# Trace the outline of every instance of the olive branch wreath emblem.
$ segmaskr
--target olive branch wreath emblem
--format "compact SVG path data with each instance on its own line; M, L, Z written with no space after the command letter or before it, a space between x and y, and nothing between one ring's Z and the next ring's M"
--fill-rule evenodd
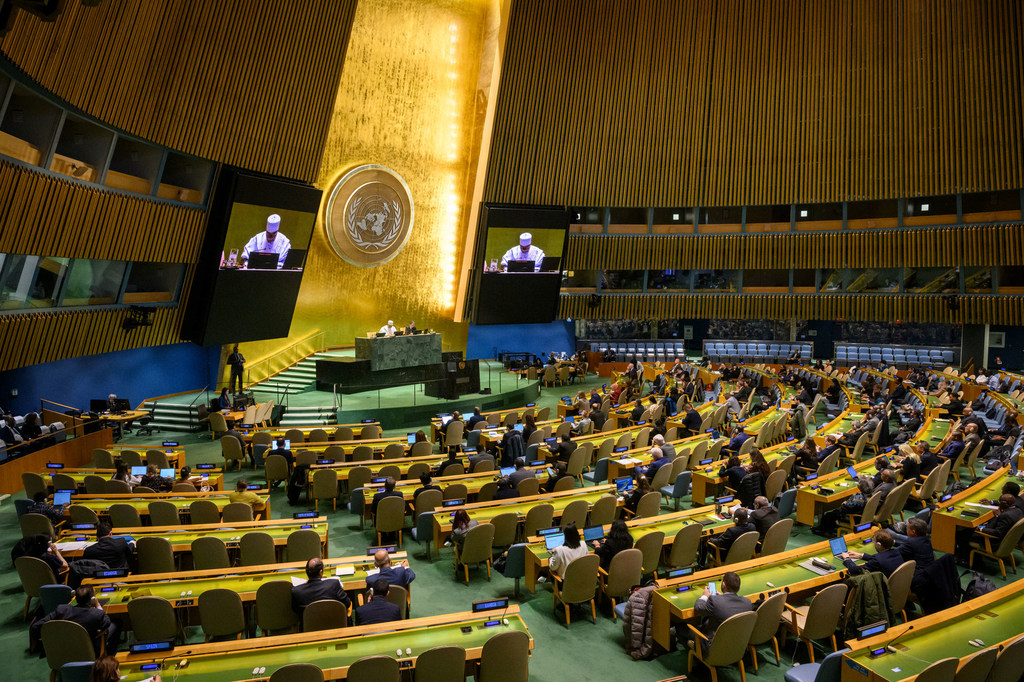
M382 202L385 214L384 219L385 224L391 223L391 228L377 241L367 241L360 235L357 223L359 208L366 197L360 197L353 201L348 211L346 224L347 232L351 240L359 247L368 251L379 251L388 247L396 238L402 227L402 210L398 201Z

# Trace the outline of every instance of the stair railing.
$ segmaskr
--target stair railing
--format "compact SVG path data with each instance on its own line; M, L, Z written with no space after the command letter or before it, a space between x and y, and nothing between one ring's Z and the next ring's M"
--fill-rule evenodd
M268 356L255 362L246 368L245 387L251 387L272 377L295 365L303 359L326 348L326 331L319 330Z

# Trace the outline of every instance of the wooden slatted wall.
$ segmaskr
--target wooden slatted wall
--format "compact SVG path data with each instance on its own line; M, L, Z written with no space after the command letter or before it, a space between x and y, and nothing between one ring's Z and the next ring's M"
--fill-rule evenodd
M43 23L26 12L17 12L10 30L0 43L0 50L47 90L97 118L143 138L194 155L255 170L311 182L316 180L350 33L357 0L311 0L304 2L233 0L195 2L188 0L106 0L94 6L68 1L54 23Z
M41 313L7 314L0 316L0 338L5 340L0 346L0 372L23 366L75 357L179 342L178 331L180 326L177 308L156 308L152 314L153 326L142 327L127 333L120 328L126 316L125 310L69 310Z
M615 206L705 206L844 201L1024 187L1024 65L1024 8L1018 0L815 0L767 2L760 0L561 0L549 2L513 0L485 191L488 202Z
M771 234L674 236L607 236L571 235L568 240L566 266L570 270L606 269L638 270L649 269L765 269L937 267L964 265L1024 265L1024 223L1009 223L1000 225L808 234Z
M560 318L607 319L700 319L705 318L746 319L821 319L860 321L888 320L893 321L950 324L987 324L1024 325L1024 296L957 296L958 310L952 310L948 304L949 297L940 295L919 295L915 296L826 294L819 295L769 294L732 295L726 294L623 294L601 295L597 307L592 307L590 294L562 295L559 314Z
M89 186L36 171L0 159L0 241L4 252L47 256L118 260L147 260L167 262L190 262L196 257L203 235L205 212L202 208L185 208Z

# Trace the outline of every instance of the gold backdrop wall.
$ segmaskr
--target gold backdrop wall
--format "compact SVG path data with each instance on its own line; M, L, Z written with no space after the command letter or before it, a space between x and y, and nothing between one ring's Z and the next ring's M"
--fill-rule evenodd
M354 336L376 330L390 318L401 326L414 319L420 329L431 327L442 332L445 350L465 348L466 325L451 321L463 244L466 240L467 205L477 158L498 29L497 0L434 1L414 0L359 0L317 184L326 194L337 179L355 166L371 163L387 166L400 174L409 186L415 205L415 221L407 246L394 260L375 268L365 269L348 264L333 252L324 233L322 209L314 234L289 338L298 340L317 330L325 330L327 345L351 345ZM268 356L288 343L276 340L243 345L250 362Z
M1019 0L716 0L558 0L513 0L498 99L485 198L497 202L612 206L704 206L841 201L1024 187L1022 98L1024 10Z

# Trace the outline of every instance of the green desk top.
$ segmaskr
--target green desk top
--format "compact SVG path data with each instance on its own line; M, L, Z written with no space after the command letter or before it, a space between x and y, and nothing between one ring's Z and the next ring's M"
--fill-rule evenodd
M73 500L74 504L84 506L99 514L106 513L112 504L127 504L138 510L140 514L148 514L148 505L154 501L169 501L180 511L188 511L190 504L200 499L211 501L221 510L230 503L229 492L222 495L209 495L201 497L191 497L185 498L173 497L154 497L150 499L141 499L137 498L127 499L119 499ZM258 495L264 504L268 503L270 498L269 494Z
M431 484L439 486L444 491L449 486L455 484L466 485L468 494L473 495L478 493L486 484L498 481L501 477L499 470L479 475L469 475L432 478ZM423 486L419 479L404 479L396 482L395 491L402 493L406 501L413 501L414 492ZM374 495L384 489L382 484L371 484L363 487L364 506L369 507ZM535 473L535 476L543 485L549 478L545 467L525 467Z
M167 539L173 547L190 546L193 541L202 537L217 537L230 547L232 542L237 544L242 535L251 532L260 532L267 533L278 543L284 543L290 534L308 525L311 529L322 535L327 535L328 523L305 523L298 521L292 524L261 527L233 528L228 526L223 528L204 530L190 530L185 525L181 531L169 531L165 529L150 531L143 529L129 529L128 533L119 533L115 528L113 537L129 536L136 540L142 537L161 537ZM95 533L87 535L83 534L62 535L57 544L58 548L64 551L60 544L74 542L94 542ZM69 550L73 555L76 550Z
M971 506L980 503L982 499L997 500L1001 493L1003 485L1008 481L1016 479L1009 468L1004 468L1000 475L990 476L980 481L938 508L933 513L945 516L958 517L966 510L977 512L980 516L996 510L985 507ZM951 502L954 510L948 511Z
M344 462L336 462L332 464L314 465L310 467L311 472L321 469L332 469L338 472L338 479L342 481L347 480L351 469L358 466L365 466L369 468L372 474L376 474L382 467L391 465L396 466L400 469L402 475L406 474L412 465L419 462L427 463L432 470L448 458L446 454L436 454L428 457L406 458L400 458L385 460L375 460ZM467 460L462 459L463 465Z
M452 623L345 637L346 630L323 631L323 638L305 642L296 642L288 636L263 638L264 646L251 650L242 649L213 654L194 653L188 656L158 654L150 658L120 654L121 672L127 682L135 682L147 678L154 673L141 670L143 664L163 662L163 679L201 679L205 682L229 682L239 680L268 679L278 667L294 663L311 663L323 669L346 668L359 659L370 655L386 655L405 660L413 660L420 654L436 646L449 645L460 646L468 650L481 648L491 637L504 631L515 630L530 634L519 614L507 615L508 625L501 624L501 611L485 613L480 619L467 619ZM175 672L175 667L182 658L188 658L188 666ZM498 624L491 627L485 626L489 618L499 620ZM248 640L248 644L260 645L261 640ZM254 676L254 668L266 668ZM400 658L395 655L399 647L403 652ZM462 631L463 626L472 628L468 633Z
M818 543L810 546L808 551L779 560L771 561L750 569L740 570L741 588L738 593L742 596L755 596L815 578L820 576L798 564L814 557L827 560L833 568L840 570L844 568L841 560L832 556L827 544ZM656 591L669 601L673 607L686 611L692 609L709 581L698 573L689 581L683 580ZM850 543L849 550L865 553L873 553L872 543L866 544L861 540ZM720 575L716 575L713 580L720 581ZM683 591L679 591L679 587L689 587Z
M173 602L185 599L197 599L200 594L211 589L229 589L242 595L250 594L253 599L258 588L266 582L283 580L289 581L293 578L306 579L305 565L268 572L264 571L246 573L246 568L226 569L227 575L203 577L189 577L187 571L184 578L171 580L160 580L120 583L116 581L88 581L94 588L99 599L109 612L121 610L110 605L124 605L133 599L146 596L158 596ZM356 560L325 560L325 579L337 577L344 583L354 583L364 587L368 571L374 569L373 557L363 557ZM338 566L354 568L354 572L345 572L344 576L336 573Z
M886 680L901 680L914 677L935 661L950 657L965 657L1024 632L1024 596L1018 582L998 591L1007 593L993 601L971 609L970 602L943 612L947 617L902 637L893 645L898 651L872 658L869 647L846 654L847 663L870 671ZM984 643L984 647L975 647L968 642L980 638Z
M605 495L614 494L615 486L605 486L593 492L583 492L594 488L576 488L577 494L555 497L548 499L544 496L548 494L542 493L539 499L531 499L526 502L490 505L476 509L471 505L466 510L471 518L480 522L488 522L497 515L509 512L513 512L525 517L531 507L542 504L551 504L556 515L560 514L570 503L579 500L585 500L591 505ZM463 507L446 508L434 513L435 524L443 528L450 526L452 512Z

